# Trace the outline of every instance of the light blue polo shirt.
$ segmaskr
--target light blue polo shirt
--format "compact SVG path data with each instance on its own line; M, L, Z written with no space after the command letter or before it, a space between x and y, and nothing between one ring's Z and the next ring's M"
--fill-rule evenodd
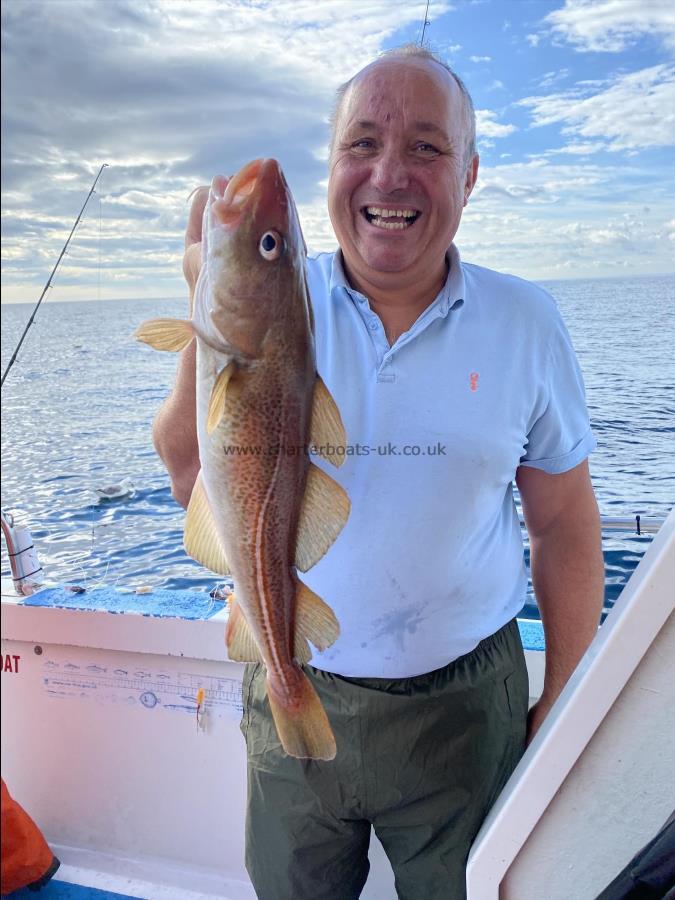
M551 296L533 283L461 262L454 244L449 251L450 271L442 291L408 331L389 347L382 323L362 294L347 285L339 254L322 253L308 259L308 281L315 319L317 368L338 404L347 431L348 451L343 467L335 469L316 456L312 459L345 487L351 500L351 515L339 538L322 560L302 577L335 611L342 631L334 645L311 660L316 667L346 676L400 678L433 671L466 653L513 618L523 606L527 583L521 532L513 498L513 481L519 465L533 466L551 474L565 472L583 461L595 446L588 419L581 373L566 329Z

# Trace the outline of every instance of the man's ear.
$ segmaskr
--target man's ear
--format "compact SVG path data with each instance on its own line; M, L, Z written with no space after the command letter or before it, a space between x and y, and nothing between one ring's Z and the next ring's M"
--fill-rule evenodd
M464 200L463 204L465 207L476 183L479 165L479 158L478 154L474 154L474 155L466 167L464 187Z

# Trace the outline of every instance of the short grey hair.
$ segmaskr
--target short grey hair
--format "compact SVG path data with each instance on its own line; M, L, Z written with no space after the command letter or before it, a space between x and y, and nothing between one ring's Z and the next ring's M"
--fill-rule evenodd
M464 164L465 168L477 152L476 143L476 119L474 105L470 94L465 84L455 71L436 54L427 49L415 44L406 44L383 52L374 62L392 59L406 59L431 61L439 65L450 74L458 86L462 97L466 139ZM331 156L335 139L336 126L344 98L350 87L363 70L362 69L337 89L333 109L329 120L331 129L330 154Z

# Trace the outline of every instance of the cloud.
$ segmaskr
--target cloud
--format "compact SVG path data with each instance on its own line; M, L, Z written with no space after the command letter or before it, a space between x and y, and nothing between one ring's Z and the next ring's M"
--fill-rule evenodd
M539 80L539 86L543 88L550 87L557 82L563 80L568 77L570 69L566 68L562 68L562 69L545 73Z
M546 151L547 155L565 154L586 156L598 152L602 151L607 149L607 144L603 142L573 142L561 148L552 150Z
M579 52L620 52L645 35L660 37L668 48L675 48L675 4L670 0L594 0L566 0L564 7L550 12L544 20L554 36L571 44Z
M591 88L578 85L569 91L543 96L533 96L522 99L518 104L532 109L534 127L560 122L565 124L561 133L576 135L586 138L603 138L607 143L607 150L614 151L669 146L675 142L675 67L663 64L616 77L609 87L594 93Z
M469 57L470 61L474 63L488 62L492 61L490 56L475 56L473 55Z
M517 130L516 126L511 124L505 124L495 121L497 113L491 110L481 109L476 110L476 125L478 138L499 138L508 136Z
M420 13L405 0L366 0L345 6L344 0L259 0L244 3L237 0L114 0L25 0L3 6L3 230L8 258L29 268L40 255L54 261L102 161L110 164L73 240L73 253L94 239L99 198L103 200L103 233L106 244L127 247L122 255L129 270L154 268L159 279L180 250L190 190L220 172L229 174L254 157L273 155L280 160L299 206L312 210L326 171L327 120L336 87L374 57L402 29L417 25ZM428 16L435 18L452 8L448 2L435 2ZM96 261L85 254L82 270Z
M556 164L541 159L523 163L509 163L483 168L463 218L457 241L464 259L509 272L527 272L530 278L545 278L619 274L628 266L633 271L671 271L672 244L675 239L675 226L666 191L654 208L645 209L641 194L647 168L637 168L627 171L625 166L596 166L588 164Z
M537 34L531 33L527 34L525 38L527 42L531 47L536 48L540 42L541 36Z

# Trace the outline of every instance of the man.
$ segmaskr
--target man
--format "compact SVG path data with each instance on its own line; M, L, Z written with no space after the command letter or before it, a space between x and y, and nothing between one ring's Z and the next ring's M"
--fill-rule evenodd
M408 47L386 54L356 75L339 93L330 157L329 210L341 251L308 260L308 280L316 323L317 366L343 416L352 453L336 474L351 497L352 513L337 543L303 579L334 609L342 629L336 643L306 666L337 736L337 758L331 762L301 761L283 755L271 721L261 666L248 666L244 682L244 721L249 763L247 866L261 900L347 900L358 897L368 874L367 847L372 823L393 865L400 898L462 898L467 854L482 820L519 759L526 741L527 679L515 618L522 606L526 582L511 483L518 485L530 536L534 584L547 638L545 692L528 717L531 738L596 632L604 583L597 508L585 460L593 446L581 379L568 336L550 297L532 284L460 262L453 240L478 174L473 106L461 81L426 51ZM157 417L153 434L180 503L186 504L199 467L194 420L194 349L184 351L174 392ZM192 288L199 268L201 194L188 227L185 271Z

